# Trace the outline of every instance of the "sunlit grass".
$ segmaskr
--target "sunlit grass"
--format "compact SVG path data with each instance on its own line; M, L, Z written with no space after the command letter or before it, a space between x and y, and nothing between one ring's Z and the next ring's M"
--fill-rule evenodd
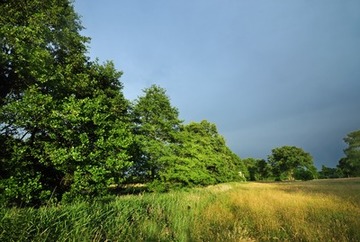
M250 231L250 236L260 240L267 240L314 241L346 241L360 239L360 233L358 229L360 225L360 200L347 200L343 198L355 197L350 193L359 191L359 187L353 188L350 192L335 186L330 187L326 190L318 183L319 189L317 190L311 183L305 182L300 183L284 184L251 184L243 191L240 187L229 192L229 206L231 206L236 217L241 223L246 225L248 231Z
M279 183L231 183L186 191L173 192L166 194L146 194L122 196L105 201L89 202L78 203L70 205L47 207L36 209L25 208L21 209L1 209L0 219L0 241L183 241L360 241L360 179L340 179L303 182Z

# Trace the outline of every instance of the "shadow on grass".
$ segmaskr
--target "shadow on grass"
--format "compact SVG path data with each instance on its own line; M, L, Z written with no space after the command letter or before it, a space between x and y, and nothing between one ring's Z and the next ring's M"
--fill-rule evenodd
M111 187L110 189L110 193L113 195L136 195L144 193L148 193L150 192L147 186L143 184L125 184L127 185L123 185L115 187Z

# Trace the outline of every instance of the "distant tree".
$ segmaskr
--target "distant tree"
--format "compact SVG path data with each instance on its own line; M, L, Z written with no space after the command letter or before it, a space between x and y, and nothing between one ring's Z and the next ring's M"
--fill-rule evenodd
M313 178L317 178L317 171L315 167L308 168L304 166L303 167L299 166L294 171L293 176L295 180L301 180L305 181L315 179Z
M251 180L252 181L256 181L269 179L271 175L271 168L269 164L263 159L245 158L247 159L242 159L242 160L247 168L248 172L247 175L247 179Z
M345 157L340 160L338 166L339 169L343 172L344 176L351 177L360 176L360 130L359 130L351 132L344 138L345 143L349 146L345 149L344 148Z
M322 165L322 168L320 172L319 170L319 177L320 179L337 178L343 177L342 171L338 168L332 168Z
M300 148L293 146L283 146L272 150L272 154L268 158L269 164L271 165L273 174L277 179L282 180L286 180L303 179L307 180L315 178L317 173L313 163L313 159L309 153L307 153Z

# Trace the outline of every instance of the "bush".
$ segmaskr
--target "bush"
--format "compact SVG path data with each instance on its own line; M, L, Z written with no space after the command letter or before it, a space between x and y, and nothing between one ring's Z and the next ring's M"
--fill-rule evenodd
M315 178L313 173L309 170L301 168L297 169L296 169L294 173L294 178L297 180L304 180L302 181L313 180Z

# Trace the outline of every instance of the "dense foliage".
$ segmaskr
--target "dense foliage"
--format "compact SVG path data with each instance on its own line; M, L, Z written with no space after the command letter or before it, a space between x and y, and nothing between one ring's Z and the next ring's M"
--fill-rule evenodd
M353 177L360 176L360 130L358 130L350 133L344 138L345 143L346 143L348 148L344 149L345 157L340 160L338 166L338 167L345 177Z
M315 166L314 168L313 159L310 154L304 151L300 148L293 146L282 146L272 150L272 154L268 158L269 164L271 165L273 174L277 180L309 180L313 179L317 176L317 172Z
M182 125L180 132L177 133L176 142L169 146L171 151L162 157L163 162L165 168L159 173L159 177L155 181L165 186L174 185L179 186L208 185L231 181L239 181L244 180L242 173L247 169L242 165L242 161L226 146L224 138L218 133L215 125L204 120L199 123L192 122L187 125Z
M177 109L172 107L164 89L154 86L144 90L144 95L133 103L125 99L122 91L121 72L116 71L111 61L100 65L97 61L90 61L86 55L88 38L80 35L81 24L69 0L36 0L32 1L1 1L0 6L0 117L0 140L1 144L0 157L0 202L9 205L40 205L50 201L70 201L78 197L92 197L108 193L110 187L118 187L124 184L137 182L150 184L152 188L162 190L176 186L184 186L205 185L242 179L239 173L243 168L240 159L228 149L224 140L217 132L215 125L206 121L184 125L178 117Z
M285 180L289 181L294 180L310 180L314 179L318 177L318 173L316 168L314 164L312 156L299 147L291 146L281 146L273 149L267 160L261 159L247 158L242 160L247 169L245 176L247 180L255 181L268 180L274 180L281 181ZM324 176L326 175L321 175L321 178L328 178Z
M76 194L87 196L103 194L111 183L123 182L124 173L130 164L126 149L131 142L131 138L126 116L128 103L121 93L122 84L118 81L121 74L114 69L112 62L101 65L96 62L90 62L85 54L87 39L79 34L81 26L73 9L67 0L57 1L7 1L1 3L1 21L1 82L2 86L0 124L1 122L1 140L4 147L1 168L1 187L4 198L8 204L38 204L51 199L72 198Z
M319 172L319 178L322 179L336 178L340 178L344 176L343 175L342 171L338 168L333 168L322 165L322 167L320 171Z
M243 164L247 167L247 171L246 176L247 180L256 181L264 180L268 180L272 178L272 174L271 167L268 162L267 162L263 159L245 158L247 159L243 159Z
M234 181L244 179L238 172L243 172L246 168L242 166L240 159L226 146L225 141L222 136L218 134L216 126L204 120L199 123L193 122L185 125L178 117L178 113L177 109L171 106L170 100L163 88L154 85L144 90L144 96L139 97L135 102L132 109L134 142L134 147L132 155L135 159L131 170L133 182L149 183L151 189L163 191L173 187L187 187L197 185L203 186L228 181Z
M170 100L166 93L165 89L154 85L144 90L144 95L135 100L132 110L133 132L135 139L134 147L132 155L135 159L132 172L134 177L140 182L152 181L157 178L159 174L164 168L164 157L168 156L171 151L169 149L171 144L175 143L175 137L179 130L180 124L183 122L178 118L178 110L171 106Z

